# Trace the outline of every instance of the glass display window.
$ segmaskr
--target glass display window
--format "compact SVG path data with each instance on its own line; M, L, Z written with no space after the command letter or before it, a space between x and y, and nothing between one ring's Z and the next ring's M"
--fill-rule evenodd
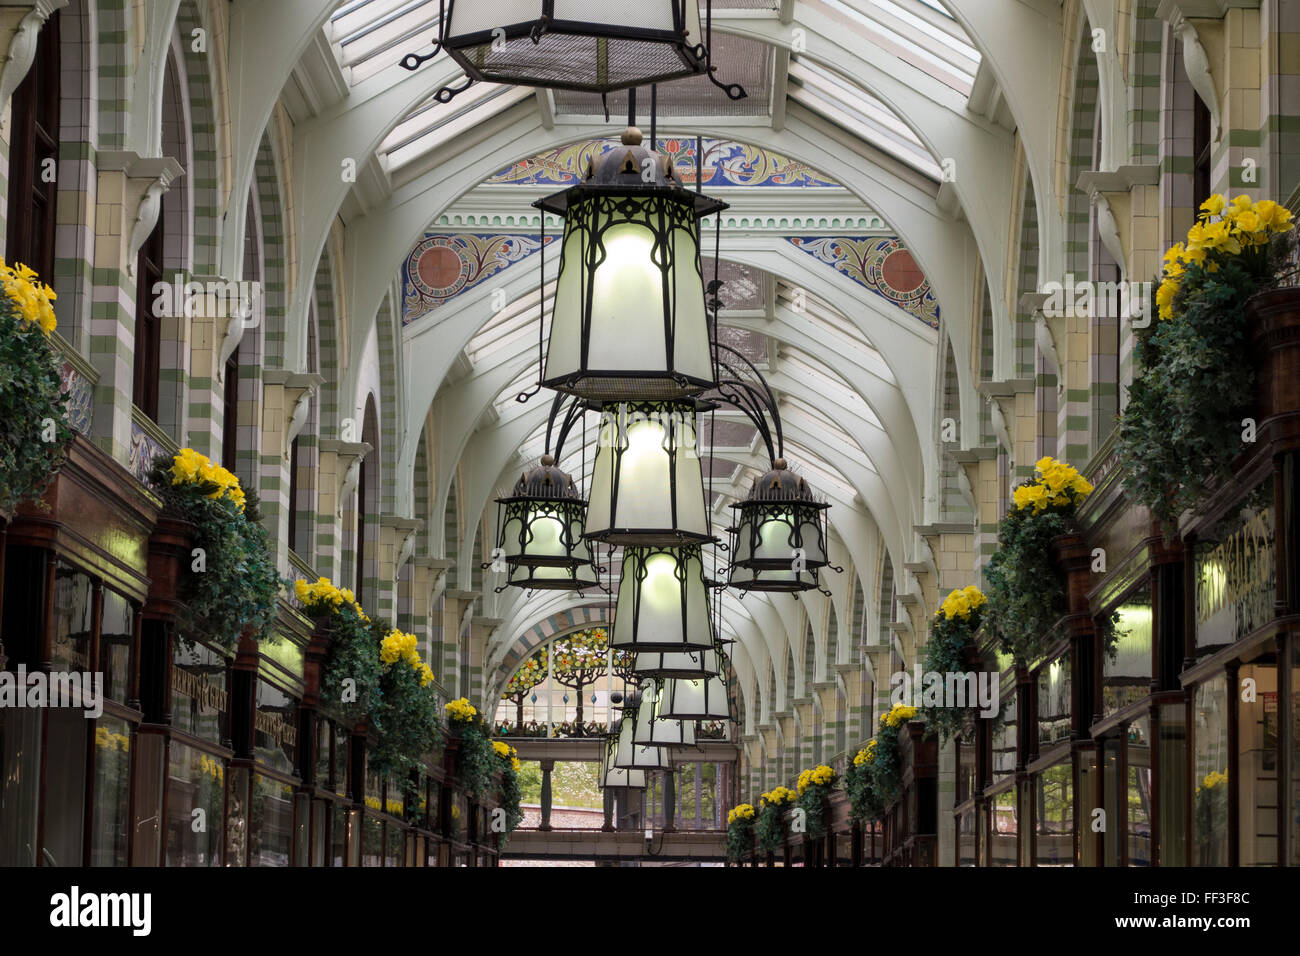
M133 605L124 597L108 589L104 589L99 644L99 667L104 675L104 699L126 704L130 689L131 667L131 650L136 617Z
M220 866L223 817L228 772L225 758L173 740L169 744L167 780L165 861L167 866Z
M1278 862L1279 807L1278 794L1278 745L1279 723L1278 672L1273 661L1260 661L1240 666L1232 699L1238 708L1236 757L1238 773L1238 863L1242 866L1276 866Z
M1020 825L1020 816L1016 788L1010 787L1002 790L990 798L988 865L998 867L1016 866L1018 861L1018 840Z
M1037 707L1038 753L1046 755L1053 746L1070 739L1071 727L1071 658L1068 652L1041 666L1037 672Z
M1072 763L1068 759L1050 766L1034 777L1035 864L1039 866L1069 866L1074 864L1074 773Z
M1192 772L1193 840L1193 863L1200 866L1227 866L1229 857L1228 832L1228 788L1232 783L1228 778L1228 709L1230 702L1225 675L1220 674L1197 685L1193 697L1192 718L1193 768Z
M254 725L255 758L262 766L287 774L294 774L297 764L298 701L280 688L264 679L257 682L257 695Z
M210 743L220 744L226 734L229 705L228 660L224 655L206 645L184 638L178 638L175 643L171 679L171 708L173 728Z
M1158 761L1158 813L1159 861L1162 866L1188 866L1187 839L1187 809L1188 783L1186 705L1184 701L1179 700L1161 705L1157 745Z
M1110 652L1102 654L1102 717L1110 716L1149 695L1152 676L1153 615L1149 587L1144 585L1126 599L1117 610L1116 641Z
M106 715L95 722L94 735L94 772L92 784L92 810L90 866L124 866L128 864L129 811L132 725L126 721Z
M253 776L253 790L250 811L250 847L249 864L256 866L289 866L293 860L295 788L291 783L277 777L256 773Z
M1126 798L1124 819L1125 835L1125 862L1130 866L1150 866L1154 863L1152 849L1152 773L1149 717L1143 716L1128 725L1125 741Z

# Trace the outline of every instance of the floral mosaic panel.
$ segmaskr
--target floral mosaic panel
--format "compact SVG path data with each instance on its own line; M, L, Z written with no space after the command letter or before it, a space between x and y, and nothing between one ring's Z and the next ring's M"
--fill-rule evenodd
M823 176L797 160L760 148L732 141L704 138L703 143L703 188L746 185L773 187L838 187L838 183ZM485 181L490 184L514 184L561 187L577 183L588 163L609 150L619 148L618 144L604 140L569 145L516 163ZM683 183L694 188L697 180L697 151L695 138L658 138L659 152L670 157Z
M402 271L403 291L403 325L407 324L537 252L541 247L540 235L469 234L427 234L414 248L407 258ZM549 246L556 237L547 235L546 242Z
M128 466L128 470L143 484L148 484L148 473L154 460L160 455L170 453L168 449L154 438L137 423L133 422Z
M60 373L62 390L67 396L66 412L69 426L83 435L90 435L93 410L93 384L79 373L71 363L65 362Z
M901 240L891 237L842 238L788 236L787 241L848 277L858 284L869 289L935 329L939 327L939 306L927 278Z

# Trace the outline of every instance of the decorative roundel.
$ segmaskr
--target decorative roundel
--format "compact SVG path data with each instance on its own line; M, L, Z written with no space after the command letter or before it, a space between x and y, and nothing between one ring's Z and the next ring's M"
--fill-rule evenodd
M463 257L455 238L446 236L430 236L420 243L409 260L408 277L412 285L424 295L436 300L443 300L453 297L464 289L470 280L473 271L472 263Z
M887 297L893 299L901 305L922 299L930 291L926 278L910 252L895 238L880 243L868 260L866 279Z

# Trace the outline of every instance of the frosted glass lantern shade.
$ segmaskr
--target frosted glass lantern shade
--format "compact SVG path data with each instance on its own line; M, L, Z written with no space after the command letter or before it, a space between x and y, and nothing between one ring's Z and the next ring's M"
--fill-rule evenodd
M731 536L732 561L729 584L745 590L770 591L798 591L818 588L817 570L828 565L825 523L826 504L816 500L803 480L786 469L784 460L778 459L774 469L757 480L747 498L733 505L738 517Z
M658 678L698 678L715 675L720 672L719 658L715 649L700 651L678 652L667 653L643 651L635 655L633 666L633 673L639 676Z
M597 575L587 541L583 537L586 507L569 475L559 469L550 455L544 455L540 465L520 477L510 497L498 499L497 557L504 559L508 567L507 584L532 589L576 589L595 584Z
M643 789L647 786L645 770L641 769L628 769L615 766L619 738L616 734L607 737L603 753L601 781L601 787L621 787Z
M639 745L664 747L682 745L695 746L695 721L685 721L663 718L659 716L659 698L654 681L642 685L642 696L633 735L633 743Z
M631 714L625 714L620 724L614 763L617 768L632 770L649 770L668 769L671 765L666 751L659 746L639 745L634 742L636 721Z
M711 539L706 507L701 462L699 456L695 404L687 402L633 403L607 404L603 409L592 476L591 499L586 513L585 536L611 544L634 545L679 545L685 542L703 542Z
M705 71L703 36L698 0L606 0L600 3L565 0L450 0L447 11L448 27L443 43L450 55L476 80L601 93L696 75Z
M682 548L627 548L624 552L611 647L624 650L678 652L711 650L714 646L713 629L709 611L709 597L704 579L700 548L690 546Z
M695 680L671 679L663 681L658 703L658 712L662 718L671 718L679 720L727 720L731 717L725 681L719 675Z

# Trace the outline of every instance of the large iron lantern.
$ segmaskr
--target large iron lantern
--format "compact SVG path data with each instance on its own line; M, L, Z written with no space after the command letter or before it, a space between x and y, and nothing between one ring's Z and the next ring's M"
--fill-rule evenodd
M578 589L596 584L596 570L591 558L589 546L582 536L586 507L571 477L556 466L552 455L543 455L540 465L520 477L509 497L498 499L498 549L509 568L507 582L514 586L542 589Z
M632 672L638 677L659 678L674 678L679 677L694 679L715 675L720 672L719 655L715 649L675 652L657 652L641 651L634 656Z
M634 716L639 706L639 700L630 704L621 721L617 737L614 764L615 768L631 770L657 770L671 768L671 763L666 749L656 745L642 745L634 742L637 721Z
M618 734L607 736L602 755L602 769L600 781L601 787L629 788L644 789L647 785L645 769L630 769L617 767L615 763L619 741Z
M694 721L684 721L660 717L660 695L653 680L642 685L642 695L633 734L633 743L637 745L666 747L683 745L694 746L696 738Z
M441 44L472 78L492 82L602 93L705 73L707 60L698 0L618 0L597 3L575 0L449 0L447 13L448 25Z
M669 158L642 146L640 130L628 128L620 145L589 164L582 182L533 204L564 219L564 232L542 385L595 400L668 399L691 395L712 387L716 381L699 247L700 218L726 208L726 204L684 188Z
M625 402L603 406L591 483L591 501L586 513L585 536L614 545L678 545L711 540L698 445L695 402L689 401L668 402Z
M705 583L700 548L695 545L681 548L625 548L623 557L615 617L610 646L621 650L677 652L710 650L715 646L707 587Z
M663 680L658 699L658 713L661 719L669 718L683 721L698 720L727 720L731 718L726 682L720 675L692 680L679 678Z
M747 499L732 505L738 519L732 530L730 584L743 590L792 592L818 588L817 570L828 565L825 516L828 505L817 499L804 479L788 470L785 459L777 458L772 469L755 481Z

